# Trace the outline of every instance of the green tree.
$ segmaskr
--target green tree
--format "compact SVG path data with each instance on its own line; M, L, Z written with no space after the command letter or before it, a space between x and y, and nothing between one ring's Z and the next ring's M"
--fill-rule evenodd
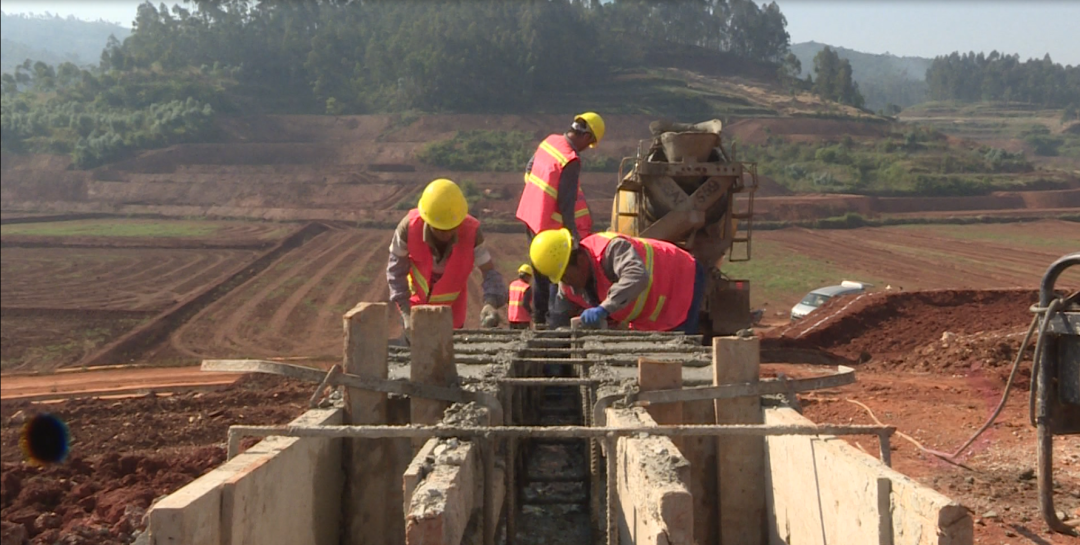
M829 47L825 47L814 57L814 70L816 77L813 84L813 91L822 98L861 108L864 104L864 100L858 88L858 84L853 81L851 63L846 59L841 59L837 53Z
M801 62L794 53L788 52L784 58L778 69L777 75L782 85L788 88L794 93L794 91L803 87L803 81L799 79L802 69Z

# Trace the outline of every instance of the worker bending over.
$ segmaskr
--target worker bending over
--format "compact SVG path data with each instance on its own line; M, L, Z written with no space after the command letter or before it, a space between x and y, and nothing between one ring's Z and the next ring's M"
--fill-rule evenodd
M474 267L479 268L483 275L482 283L484 306L481 312L481 320L498 319L497 309L505 305L507 289L502 277L494 267L490 254L483 244L483 237L478 220L468 214L468 204L460 188L452 180L438 179L430 183L421 195L417 208L410 210L397 226L389 250L387 277L391 301L398 306L404 325L406 342L410 333L410 305L448 305L452 307L454 328L464 328L466 316L468 278Z
M527 329L530 323L532 306L531 285L533 270L529 264L522 264L518 270L518 278L510 283L507 317L511 329Z
M564 229L543 232L535 237L530 247L530 255L536 272L547 276L560 287L550 320L557 326L569 325L570 312L574 306L584 309L579 316L584 325L596 327L606 320L628 324L631 329L649 331L680 331L696 335L706 279L705 269L686 251L671 243L653 239L637 238L607 232L585 237L576 247L570 233Z
M542 141L526 167L525 183L516 214L517 218L525 224L529 241L542 231L564 228L568 230L572 238L577 242L592 232L592 218L579 182L581 167L580 153L587 148L595 147L604 137L605 127L603 119L595 112L587 112L575 117L569 130L562 134L551 134ZM532 291L532 322L542 324L547 320L549 306L556 288L542 275L535 275L535 287Z

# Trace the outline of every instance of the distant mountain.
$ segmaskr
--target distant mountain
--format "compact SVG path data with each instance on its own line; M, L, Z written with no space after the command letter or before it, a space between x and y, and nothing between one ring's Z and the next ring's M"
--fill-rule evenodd
M905 107L925 101L926 92L925 75L933 59L918 57L902 57L890 54L876 54L864 53L842 47L827 45L832 49L837 52L840 58L850 60L853 78L857 82L869 108L877 111L890 103ZM802 77L813 73L813 58L828 44L823 44L811 41L792 45L790 49L796 56L802 65Z
M28 58L34 61L42 61L53 65L67 61L83 66L96 65L110 35L122 41L130 34L130 29L106 21L84 21L70 16L10 14L0 12L0 36L2 43L0 50L0 71L8 73Z

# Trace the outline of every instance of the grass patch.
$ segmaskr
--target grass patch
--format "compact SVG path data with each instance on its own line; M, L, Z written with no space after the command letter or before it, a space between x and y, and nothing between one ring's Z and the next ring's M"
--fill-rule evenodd
M1058 250L1064 253L1075 250L1076 246L1075 242L1063 239L1059 236L1042 236L1025 233L1009 233L1007 227L980 225L905 225L898 228L930 233L936 236L951 238L961 241L982 241L996 243L1011 247L1034 247Z
M126 238L130 237L151 238L201 238L210 236L221 230L223 226L217 223L190 221L159 221L135 219L131 220L84 220L42 223L13 224L0 226L0 236L21 235L67 237L107 237Z
M108 325L90 325L69 327L66 322L39 318L24 319L20 318L4 318L3 323L5 345L0 362L0 369L7 370L33 369L38 370L49 370L73 364L125 333L144 323L146 319L130 318L116 318L109 320ZM59 336L55 330L58 326L61 332Z
M880 140L869 142L844 138L832 144L816 144L789 142L779 137L770 137L764 145L739 145L741 159L757 163L760 172L795 192L856 194L880 196L962 196L985 195L993 191L1062 189L1068 186L1068 181L1060 176L1022 176L1034 171L1034 166L1022 152L1012 152L992 147L964 148L951 145L943 133L931 128L917 127L893 133ZM1056 151L1069 150L1063 138Z
M796 227L820 229L846 229L862 227L876 227L910 225L965 225L1022 223L1053 219L1080 223L1080 214L1065 213L1056 215L1050 214L1042 217L1020 216L1005 216L993 215L929 217L922 218L914 217L892 217L868 219L857 213L850 212L840 216L822 219L799 221L754 221L753 230L764 231Z
M452 138L427 144L418 152L417 157L423 163L453 171L518 172L523 173L539 142L533 134L521 131L470 130L457 132ZM620 158L590 153L581 159L583 171L617 172Z
M452 138L427 144L416 154L419 160L430 165L456 171L496 171L500 172L523 171L536 144L533 134L521 131L470 130L457 132Z
M808 291L824 286L838 284L845 278L844 271L823 258L815 258L793 252L781 243L759 239L754 241L751 261L725 264L722 269L729 277L747 279L751 282L751 306L758 307L768 304L770 311L788 311L782 306L799 301ZM877 279L855 278L872 283Z

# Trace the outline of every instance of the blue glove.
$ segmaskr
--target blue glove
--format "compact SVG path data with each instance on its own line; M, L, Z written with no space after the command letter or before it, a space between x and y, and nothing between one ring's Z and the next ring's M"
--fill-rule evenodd
M591 307L584 311L580 316L582 323L589 326L599 326L603 320L607 319L608 313L603 307Z

